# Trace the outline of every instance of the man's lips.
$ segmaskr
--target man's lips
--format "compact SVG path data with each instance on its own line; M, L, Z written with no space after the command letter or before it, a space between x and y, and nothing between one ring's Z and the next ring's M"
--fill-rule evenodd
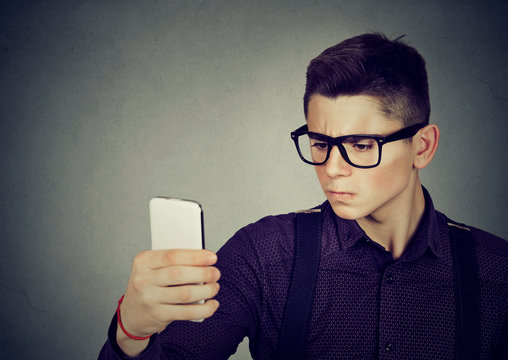
M342 191L326 190L326 193L331 197L334 199L340 200L344 200L353 198L355 194L351 192L346 191Z

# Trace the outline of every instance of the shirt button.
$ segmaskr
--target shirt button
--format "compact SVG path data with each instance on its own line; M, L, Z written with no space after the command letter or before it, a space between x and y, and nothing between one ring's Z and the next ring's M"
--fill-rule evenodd
M392 283L394 282L394 279L392 274L388 274L390 275L387 275L386 279L387 283L391 284Z
M388 351L392 351L393 349L393 345L391 343L387 343L385 346L385 350Z

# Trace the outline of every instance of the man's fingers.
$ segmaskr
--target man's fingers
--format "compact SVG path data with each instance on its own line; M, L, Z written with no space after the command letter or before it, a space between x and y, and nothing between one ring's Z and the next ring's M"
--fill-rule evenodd
M180 265L197 266L207 266L215 264L217 260L216 254L208 250L171 249L173 250L150 250L142 252L136 256L135 261L147 263L150 268L154 269L158 269L170 266Z
M217 282L220 277L220 273L217 268L210 266L203 267L191 266L171 266L157 270L157 273L155 281L155 286L168 286L192 284Z
M212 299L207 301L203 304L177 305L167 305L164 311L166 316L168 320L167 322L175 320L196 320L211 317L215 312L219 306L219 304L217 300Z
M218 283L208 283L210 284L177 286L173 287L160 288L161 294L161 303L172 305L190 304L206 299L210 299L217 295L220 287Z

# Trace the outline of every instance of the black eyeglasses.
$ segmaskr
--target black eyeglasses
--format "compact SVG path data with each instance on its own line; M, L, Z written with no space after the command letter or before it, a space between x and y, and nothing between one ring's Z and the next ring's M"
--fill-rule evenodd
M323 165L329 158L333 146L337 146L342 156L348 164L358 168L372 168L378 166L381 160L382 146L387 143L396 141L412 137L422 128L427 124L420 123L402 129L385 137L374 135L348 135L334 138L320 133L309 132L306 124L291 133L291 137L294 142L300 157L305 163L312 165Z

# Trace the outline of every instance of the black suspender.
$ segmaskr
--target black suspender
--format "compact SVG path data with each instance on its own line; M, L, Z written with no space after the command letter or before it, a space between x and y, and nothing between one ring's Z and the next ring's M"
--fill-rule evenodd
M293 264L287 299L284 311L277 353L277 359L290 359L295 360L304 358L309 328L311 311L319 265L321 242L321 219L320 208L295 214L295 238ZM479 297L479 284L476 260L474 254L473 238L469 229L463 225L447 219L451 243L456 309L456 327L455 360L461 360L478 359L480 355L480 320Z
M453 266L455 297L456 315L455 360L480 359L480 302L479 283L477 265L474 253L474 244L470 229L461 224L459 224L447 219L448 225L448 230L450 235Z
M321 242L321 216L320 209L314 209L307 213L305 212L295 214L295 235L293 263L288 295L284 312L278 348L277 359L284 359L293 360L303 358L305 351L309 327L311 310L319 265Z

